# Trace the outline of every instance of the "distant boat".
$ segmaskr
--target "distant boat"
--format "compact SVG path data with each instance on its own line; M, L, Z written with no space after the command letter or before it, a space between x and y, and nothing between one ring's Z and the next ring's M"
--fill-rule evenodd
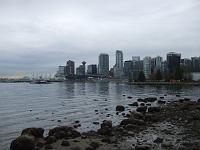
M41 75L39 79L32 80L30 83L33 84L49 84L52 83L48 80L46 80L42 79Z
M29 83L33 84L50 84L50 81L46 80L34 80Z

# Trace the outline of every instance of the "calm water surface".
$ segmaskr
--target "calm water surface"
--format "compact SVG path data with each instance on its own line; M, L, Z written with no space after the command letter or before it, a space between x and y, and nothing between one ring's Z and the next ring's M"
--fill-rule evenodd
M8 150L11 141L18 136L24 128L33 127L41 127L45 128L47 133L50 128L60 125L73 125L76 120L79 120L81 124L80 131L96 130L99 126L93 124L94 121L100 121L107 119L111 119L116 125L122 117L121 115L117 116L115 110L115 106L119 104L127 106L127 104L137 100L138 97L157 96L162 96L167 93L166 99L171 100L176 99L175 95L180 94L181 96L196 99L200 98L200 87L196 86L146 86L141 86L112 83L88 83L76 82L74 83L54 83L46 85L41 85L25 83L0 83L0 150ZM134 99L127 99L127 96L132 96ZM113 116L108 117L107 114L112 114ZM61 119L61 123L57 121ZM98 112L93 111L98 109Z

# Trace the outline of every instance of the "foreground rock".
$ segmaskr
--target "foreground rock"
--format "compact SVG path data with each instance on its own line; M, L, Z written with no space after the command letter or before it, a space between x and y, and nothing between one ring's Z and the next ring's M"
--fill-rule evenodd
M47 137L43 137L44 129L40 128L30 128L23 130L21 136L12 141L10 148L12 150L43 150L47 149L68 150L72 149L89 150L96 150L94 149L103 150L126 150L130 149L141 150L150 150L154 149L157 150L161 149L166 150L171 149L175 149L179 150L184 149L199 149L200 145L200 104L198 100L194 101L187 99L182 100L178 100L164 105L153 106L145 106L139 107L135 110L134 108L128 115L127 113L128 118L121 120L119 125L113 127L113 122L110 120L104 120L101 124L100 128L96 131L92 131L81 133L71 127L66 126L58 127L54 128L50 130ZM139 101L147 102L151 103L156 101L156 98L140 99ZM124 111L125 109L123 105L118 105L116 108L117 111Z

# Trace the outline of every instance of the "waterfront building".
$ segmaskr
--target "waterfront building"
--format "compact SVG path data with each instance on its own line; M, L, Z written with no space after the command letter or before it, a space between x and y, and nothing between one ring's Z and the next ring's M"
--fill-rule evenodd
M85 66L86 62L84 61L83 61L81 66L80 64L80 66L76 68L76 75L85 75Z
M200 57L191 57L192 68L192 72L200 72Z
M128 60L124 62L124 70L123 68L124 72L124 76L127 80L128 79L132 78L133 70L133 61L132 60Z
M158 69L156 70L161 69L162 61L163 63L163 58L159 56L155 57L155 68Z
M95 64L90 64L92 65L88 65L87 70L87 74L89 74L96 75L97 73L97 65Z
M107 54L101 53L99 56L98 72L98 74L106 76L109 75L109 55Z
M143 71L146 79L149 79L151 74L151 57L146 56L145 58L144 56L143 63Z
M121 78L123 75L123 52L119 50L117 50L116 53L116 63L114 67L114 77L117 78Z
M163 77L165 78L167 73L167 61L163 61L161 64L161 72Z
M154 73L156 69L156 58L151 58L151 73Z
M58 70L55 76L55 77L60 78L64 78L66 73L66 66L60 66L59 65Z
M183 58L185 59L181 59L181 68L183 69L184 73L188 73L192 72L192 63L191 59L187 58Z
M141 61L137 61L133 62L133 71L132 75L133 77L132 76L133 80L138 80L139 74L142 70L143 72L143 60L139 60Z
M66 67L66 76L71 76L75 74L75 62L70 60L68 62L67 60Z
M178 68L179 69L180 69L180 65L181 55L182 54L171 52L167 54L167 68L168 74L174 74Z

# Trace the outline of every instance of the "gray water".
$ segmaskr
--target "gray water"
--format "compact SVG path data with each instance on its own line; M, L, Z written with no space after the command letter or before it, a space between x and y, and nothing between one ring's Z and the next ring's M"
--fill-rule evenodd
M177 99L175 95L179 94L183 97L188 97L195 100L200 98L200 86L141 86L113 83L94 83L72 82L70 83L56 83L39 85L26 83L0 83L0 150L8 150L11 141L18 136L24 128L33 127L40 127L45 128L46 133L51 128L60 125L73 125L76 120L79 120L81 124L80 131L96 130L100 126L93 124L94 120L100 122L106 119L111 119L115 125L122 119L121 115L116 116L115 108L118 104L126 106L139 98L142 98L150 96L156 96L158 97L167 94L166 100L172 100ZM132 96L134 99L128 99L127 96ZM107 117L107 114L111 114L112 116ZM126 110L133 109L127 107ZM61 119L61 123L57 121ZM98 109L98 112L93 111Z

